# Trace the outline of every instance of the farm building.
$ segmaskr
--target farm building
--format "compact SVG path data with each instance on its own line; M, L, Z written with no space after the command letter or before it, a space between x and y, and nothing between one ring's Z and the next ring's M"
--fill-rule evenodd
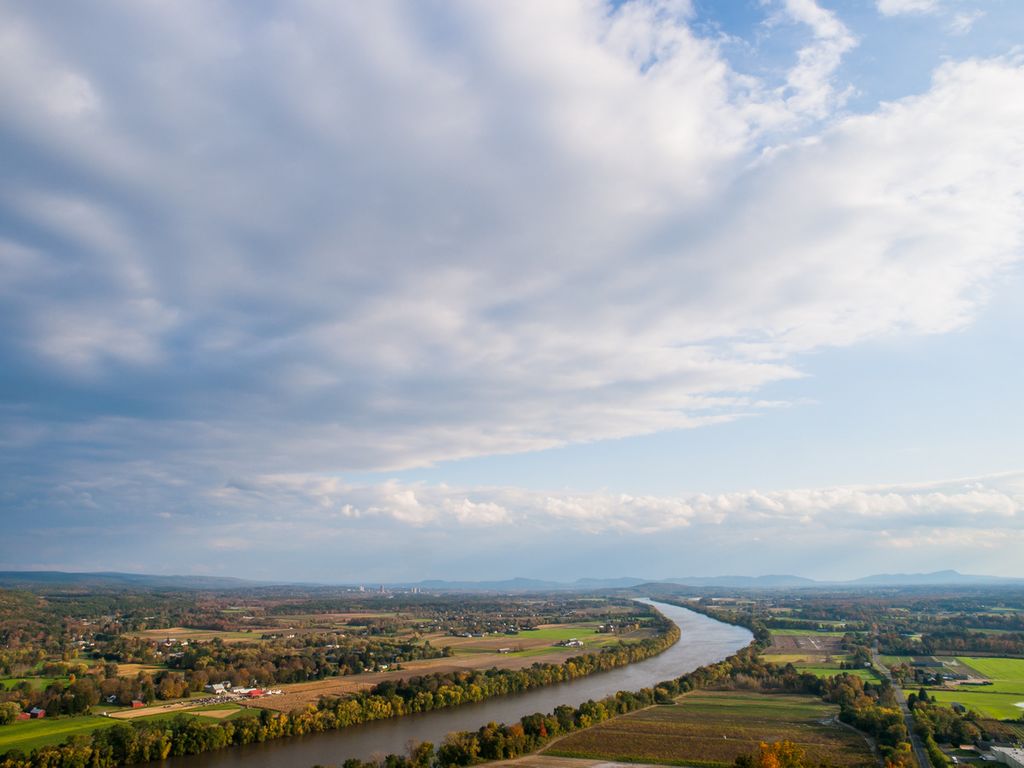
M141 708L145 706L143 701L135 699L131 701L131 708L136 709Z
M30 718L35 719L40 719L46 717L46 710L38 707L34 707L29 710L29 714Z

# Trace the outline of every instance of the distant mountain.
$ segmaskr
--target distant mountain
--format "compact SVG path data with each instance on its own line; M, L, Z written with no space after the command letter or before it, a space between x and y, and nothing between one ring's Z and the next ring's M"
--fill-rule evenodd
M209 589L213 590L236 589L264 585L269 582L259 582L230 577L172 575L168 576L111 572L14 571L0 571L0 586L9 588L14 587L31 587L48 586L105 588L126 587L163 589Z
M409 587L414 586L422 589L442 591L507 591L511 592L557 590L562 590L570 588L566 583L518 577L510 579L491 581L462 581L428 580L413 583L389 586Z
M664 580L665 582L687 586L747 588L757 589L763 588L804 587L816 586L820 583L808 578L790 575L766 575L757 577L739 576L697 577L683 577Z
M394 589L416 588L434 592L507 592L588 591L644 587L662 592L676 586L713 589L847 589L910 586L1001 586L1024 585L1024 579L962 574L953 569L922 574L878 574L847 581L820 581L793 575L738 576L693 576L654 580L635 577L582 578L571 583L522 577L488 581L469 581L428 580L402 583L384 583L384 587ZM114 572L1 571L0 587L12 588L69 587L105 589L124 588L202 590L229 590L277 586L289 588L328 588L345 586L340 584L257 581L230 577L208 576L135 574Z
M573 585L581 589L587 590L594 589L627 588L635 587L644 584L650 583L651 579L645 579L633 577L621 577L617 578L582 578L575 581Z
M987 585L1010 584L1024 584L1024 579L963 574L955 570L945 570L930 573L916 574L879 574L860 578L844 583L849 585L882 586L940 585Z

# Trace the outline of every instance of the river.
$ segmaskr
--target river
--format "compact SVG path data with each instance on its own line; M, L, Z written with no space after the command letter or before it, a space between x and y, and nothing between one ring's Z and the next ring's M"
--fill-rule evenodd
M686 609L663 603L644 600L677 624L681 631L681 639L661 654L634 664L571 681L511 696L493 698L483 702L374 722L330 732L281 739L164 761L161 768L309 768L316 764L339 765L349 757L365 759L390 753L405 753L410 741L440 743L448 732L476 729L489 722L513 722L528 714L539 712L548 713L561 703L575 707L589 699L600 699L621 690L638 690L726 658L753 640L748 629L723 623Z

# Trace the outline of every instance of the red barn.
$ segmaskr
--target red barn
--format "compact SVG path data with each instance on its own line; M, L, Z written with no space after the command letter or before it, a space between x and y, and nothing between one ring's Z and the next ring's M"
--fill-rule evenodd
M264 695L263 689L253 689L247 692L247 696L250 698L258 698Z
M133 700L131 703L131 707L134 709L140 708L144 707L144 702L140 700Z
M45 717L46 713L45 709L37 707L33 707L29 712L30 718L35 719L40 719Z

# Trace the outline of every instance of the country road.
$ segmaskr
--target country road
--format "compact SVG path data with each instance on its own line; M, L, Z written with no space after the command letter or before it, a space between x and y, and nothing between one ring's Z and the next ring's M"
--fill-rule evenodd
M931 768L931 764L921 741L914 729L914 721L902 689L899 685L895 684L889 669L882 661L878 652L878 647L876 642L872 649L872 660L876 668L892 685L894 693L902 711L905 723L916 760L920 768Z

